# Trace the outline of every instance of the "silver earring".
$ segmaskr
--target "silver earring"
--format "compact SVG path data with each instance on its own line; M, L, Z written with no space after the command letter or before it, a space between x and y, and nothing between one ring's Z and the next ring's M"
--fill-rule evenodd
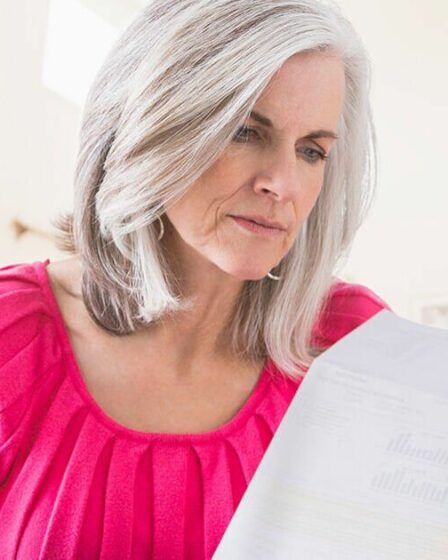
M269 273L268 271L267 276L270 278L274 280L278 280L277 281L281 279L281 276L277 276L273 275L270 271Z
M160 224L160 232L158 237L158 241L159 239L160 241L163 236L164 232L164 227L162 219L161 219L159 215L157 218L159 220Z

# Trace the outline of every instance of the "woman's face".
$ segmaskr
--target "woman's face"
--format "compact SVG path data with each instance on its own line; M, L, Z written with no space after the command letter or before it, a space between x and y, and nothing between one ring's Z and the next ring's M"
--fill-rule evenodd
M345 81L342 63L336 54L328 52L298 53L288 59L271 81L255 104L252 115L239 129L232 142L210 168L198 179L184 196L167 210L169 237L174 234L176 250L202 257L226 273L242 280L261 279L280 262L292 245L303 223L310 213L322 188L326 163L322 156L328 155L336 140L332 137L336 132L343 105ZM281 224L282 229L248 230L246 221L236 220L232 216L257 216Z

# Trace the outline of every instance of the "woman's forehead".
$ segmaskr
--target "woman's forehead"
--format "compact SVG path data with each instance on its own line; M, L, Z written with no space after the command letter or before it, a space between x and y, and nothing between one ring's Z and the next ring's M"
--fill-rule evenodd
M311 56L307 53L301 53L287 60L281 68L273 77L254 105L253 111L269 120L271 128L282 130L291 127L296 128L300 124L326 129L335 132L342 108L345 91L345 81L344 68L340 57L317 53ZM265 127L270 125L265 121Z

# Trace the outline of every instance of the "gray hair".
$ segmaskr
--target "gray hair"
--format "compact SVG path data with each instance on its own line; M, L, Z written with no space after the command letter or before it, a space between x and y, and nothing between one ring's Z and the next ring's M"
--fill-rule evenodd
M314 0L154 0L138 14L110 51L94 81L86 99L80 136L80 145L75 175L74 212L61 214L52 222L58 248L80 256L82 267L82 296L89 314L99 326L118 336L132 333L165 315L187 308L192 302L183 299L157 238L160 217L222 153L273 76L287 59L298 52L335 49L345 69L346 93L338 131L339 138L330 153L320 194L293 245L274 271L282 280L246 280L225 329L234 352L251 361L269 357L287 375L296 379L326 347L317 343L315 327L325 310L337 266L344 264L356 233L369 210L376 185L376 142L369 102L370 62L359 37L336 3Z

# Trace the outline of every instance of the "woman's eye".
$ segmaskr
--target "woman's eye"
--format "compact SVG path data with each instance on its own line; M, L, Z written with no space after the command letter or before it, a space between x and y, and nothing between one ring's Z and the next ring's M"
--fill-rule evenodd
M249 139L249 134L254 133L258 138L258 134L256 130L251 128L242 126L237 131L233 138L234 141L241 142L247 142Z
M324 153L318 150L316 150L312 148L305 148L304 151L306 154L306 158L312 163L316 163L321 160L327 160L328 156Z
M233 137L233 141L243 143L245 143L251 140L251 136L252 134L255 140L260 139L260 135L255 129L245 126L241 126L237 131ZM308 147L304 147L303 151L307 160L308 161L313 164L323 160L327 160L328 156L324 152Z

